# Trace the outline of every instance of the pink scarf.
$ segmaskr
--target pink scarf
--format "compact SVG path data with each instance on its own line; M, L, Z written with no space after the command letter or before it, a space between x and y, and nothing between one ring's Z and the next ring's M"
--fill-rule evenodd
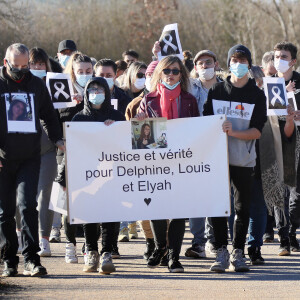
M178 109L176 100L179 96L181 92L181 89L180 84L173 90L168 89L163 85L159 83L157 85L157 90L161 97L160 100L160 105L162 113L162 117L166 117L168 119L175 119L179 117L178 114Z

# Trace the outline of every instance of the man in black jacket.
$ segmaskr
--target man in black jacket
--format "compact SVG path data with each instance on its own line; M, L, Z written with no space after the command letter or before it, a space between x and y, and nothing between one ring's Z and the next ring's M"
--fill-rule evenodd
M2 276L16 276L19 259L17 255L18 243L16 232L15 214L16 210L16 196L22 224L22 236L24 247L22 252L25 264L24 275L38 276L47 274L46 270L40 263L40 256L36 253L40 250L38 235L38 213L36 208L37 204L36 198L40 167L40 146L41 135L40 118L43 122L43 126L49 137L60 149L64 150L61 130L47 89L43 81L29 72L29 53L27 47L21 44L12 44L7 50L0 76L0 197L0 246L4 263L4 270ZM11 121L8 117L13 101L17 97L24 101L27 117L25 121Z

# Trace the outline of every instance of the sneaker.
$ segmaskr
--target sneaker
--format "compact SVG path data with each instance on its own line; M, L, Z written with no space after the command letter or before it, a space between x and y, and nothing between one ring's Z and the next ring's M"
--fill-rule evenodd
M72 243L66 243L66 250L65 259L66 263L78 263L78 259L77 255L76 246Z
M212 243L208 241L207 241L205 245L205 250L207 255L208 254L210 256L216 257L217 253L217 250L213 243Z
M41 250L38 253L39 256L42 257L50 257L51 255L50 244L48 240L44 238L43 237L40 241L39 245Z
M225 272L226 268L227 270L229 266L229 253L226 247L222 247L217 250L216 260L215 261L210 268L210 271L214 272L221 273Z
M23 244L22 240L21 231L16 231L18 240L18 248L17 253L20 254L22 253L23 248Z
M107 252L105 252L101 255L99 269L99 273L104 274L109 274L116 271L115 267L112 261L111 253Z
M154 240L153 238L147 238L146 241L146 247L143 257L146 260L148 260L150 256L151 256L155 249L155 245Z
M182 273L184 272L184 268L183 267L179 261L178 259L170 259L168 263L168 270L172 273Z
M4 261L4 268L2 273L2 277L13 277L17 275L18 273L18 264L12 264L6 261Z
M280 256L289 256L290 254L290 244L289 239L281 239L280 244L280 246L278 254Z
M261 265L265 263L265 262L262 256L261 255L261 251L260 247L249 247L248 249L248 253L250 260L251 264L254 265Z
M49 242L53 243L57 243L61 242L61 237L60 228L58 227L53 227L50 234L49 241Z
M129 231L129 238L132 239L136 239L138 238L137 227L136 223L133 223L128 225Z
M120 259L121 257L120 252L119 254L118 246L116 245L114 245L113 244L111 253L112 259Z
M156 248L153 253L148 260L147 265L147 267L152 268L158 267L159 266L161 262L163 257L167 254L168 251L167 248Z
M289 235L290 241L290 245L292 253L293 252L300 252L299 242L298 241L295 234L291 234Z
M236 272L245 272L249 271L249 267L245 262L243 256L243 251L240 249L234 249L231 254L230 257L230 265L229 269Z
M45 269L41 264L34 261L29 261L25 263L23 274L25 275L34 276L40 276L47 275L46 267Z
M118 240L120 242L129 242L129 239L128 228L124 227L124 228L120 230Z
M169 259L168 258L168 254L167 254L161 259L160 266L168 266Z
M197 244L193 244L192 247L186 249L185 255L186 257L197 258L206 258L205 246L202 246Z
M274 232L273 234L267 233L265 233L263 237L263 242L266 243L273 243L274 241Z
M99 255L98 251L88 251L85 256L85 264L83 268L83 271L86 272L97 272L98 267L99 263Z

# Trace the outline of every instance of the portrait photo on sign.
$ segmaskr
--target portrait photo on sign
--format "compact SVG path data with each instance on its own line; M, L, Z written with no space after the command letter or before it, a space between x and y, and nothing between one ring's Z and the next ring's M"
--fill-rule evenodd
M267 100L267 114L270 115L287 115L287 105L288 103L284 79L276 77L277 78L264 77L263 79L264 83L264 87L265 93Z
M142 121L134 120L131 121L131 127L132 149L151 149L166 148L168 147L167 138L167 124L165 118L156 118L154 119L146 119Z
M34 107L33 94L21 93L8 93L4 94L6 107L6 111L8 132L20 132L27 133L36 132L35 120L34 111Z
M49 72L48 71L46 79L46 83L47 87L52 99L53 104L56 109L60 108L71 107L76 105L76 101L73 101L73 97L72 96L74 95L73 88L69 74L65 74Z
M170 24L165 26L162 33L161 37L159 39L161 50L158 54L158 56L159 60L164 57L170 55L175 55L182 59L183 59L182 47L180 42L177 23L173 24Z

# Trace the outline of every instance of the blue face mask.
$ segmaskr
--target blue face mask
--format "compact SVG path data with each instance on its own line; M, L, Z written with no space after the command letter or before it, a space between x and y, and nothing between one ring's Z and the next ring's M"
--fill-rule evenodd
M245 76L248 72L248 64L235 63L230 65L230 70L236 77L241 78Z
M113 87L114 85L114 79L112 78L105 78L109 87L110 91Z
M90 93L89 96L89 100L92 104L96 105L100 105L104 102L105 98L105 94L101 93L97 94L93 93Z
M47 73L46 70L38 70L30 69L30 71L33 75L37 77L42 78L46 77Z
M166 88L170 90L174 90L180 83L180 81L179 81L175 84L174 85L170 85L163 81L160 82L166 87Z
M70 56L66 55L60 55L59 60L59 62L63 68L65 68L69 59L70 59Z
M91 74L87 75L76 74L76 80L79 85L84 88L89 79L93 78L92 77L92 75Z

